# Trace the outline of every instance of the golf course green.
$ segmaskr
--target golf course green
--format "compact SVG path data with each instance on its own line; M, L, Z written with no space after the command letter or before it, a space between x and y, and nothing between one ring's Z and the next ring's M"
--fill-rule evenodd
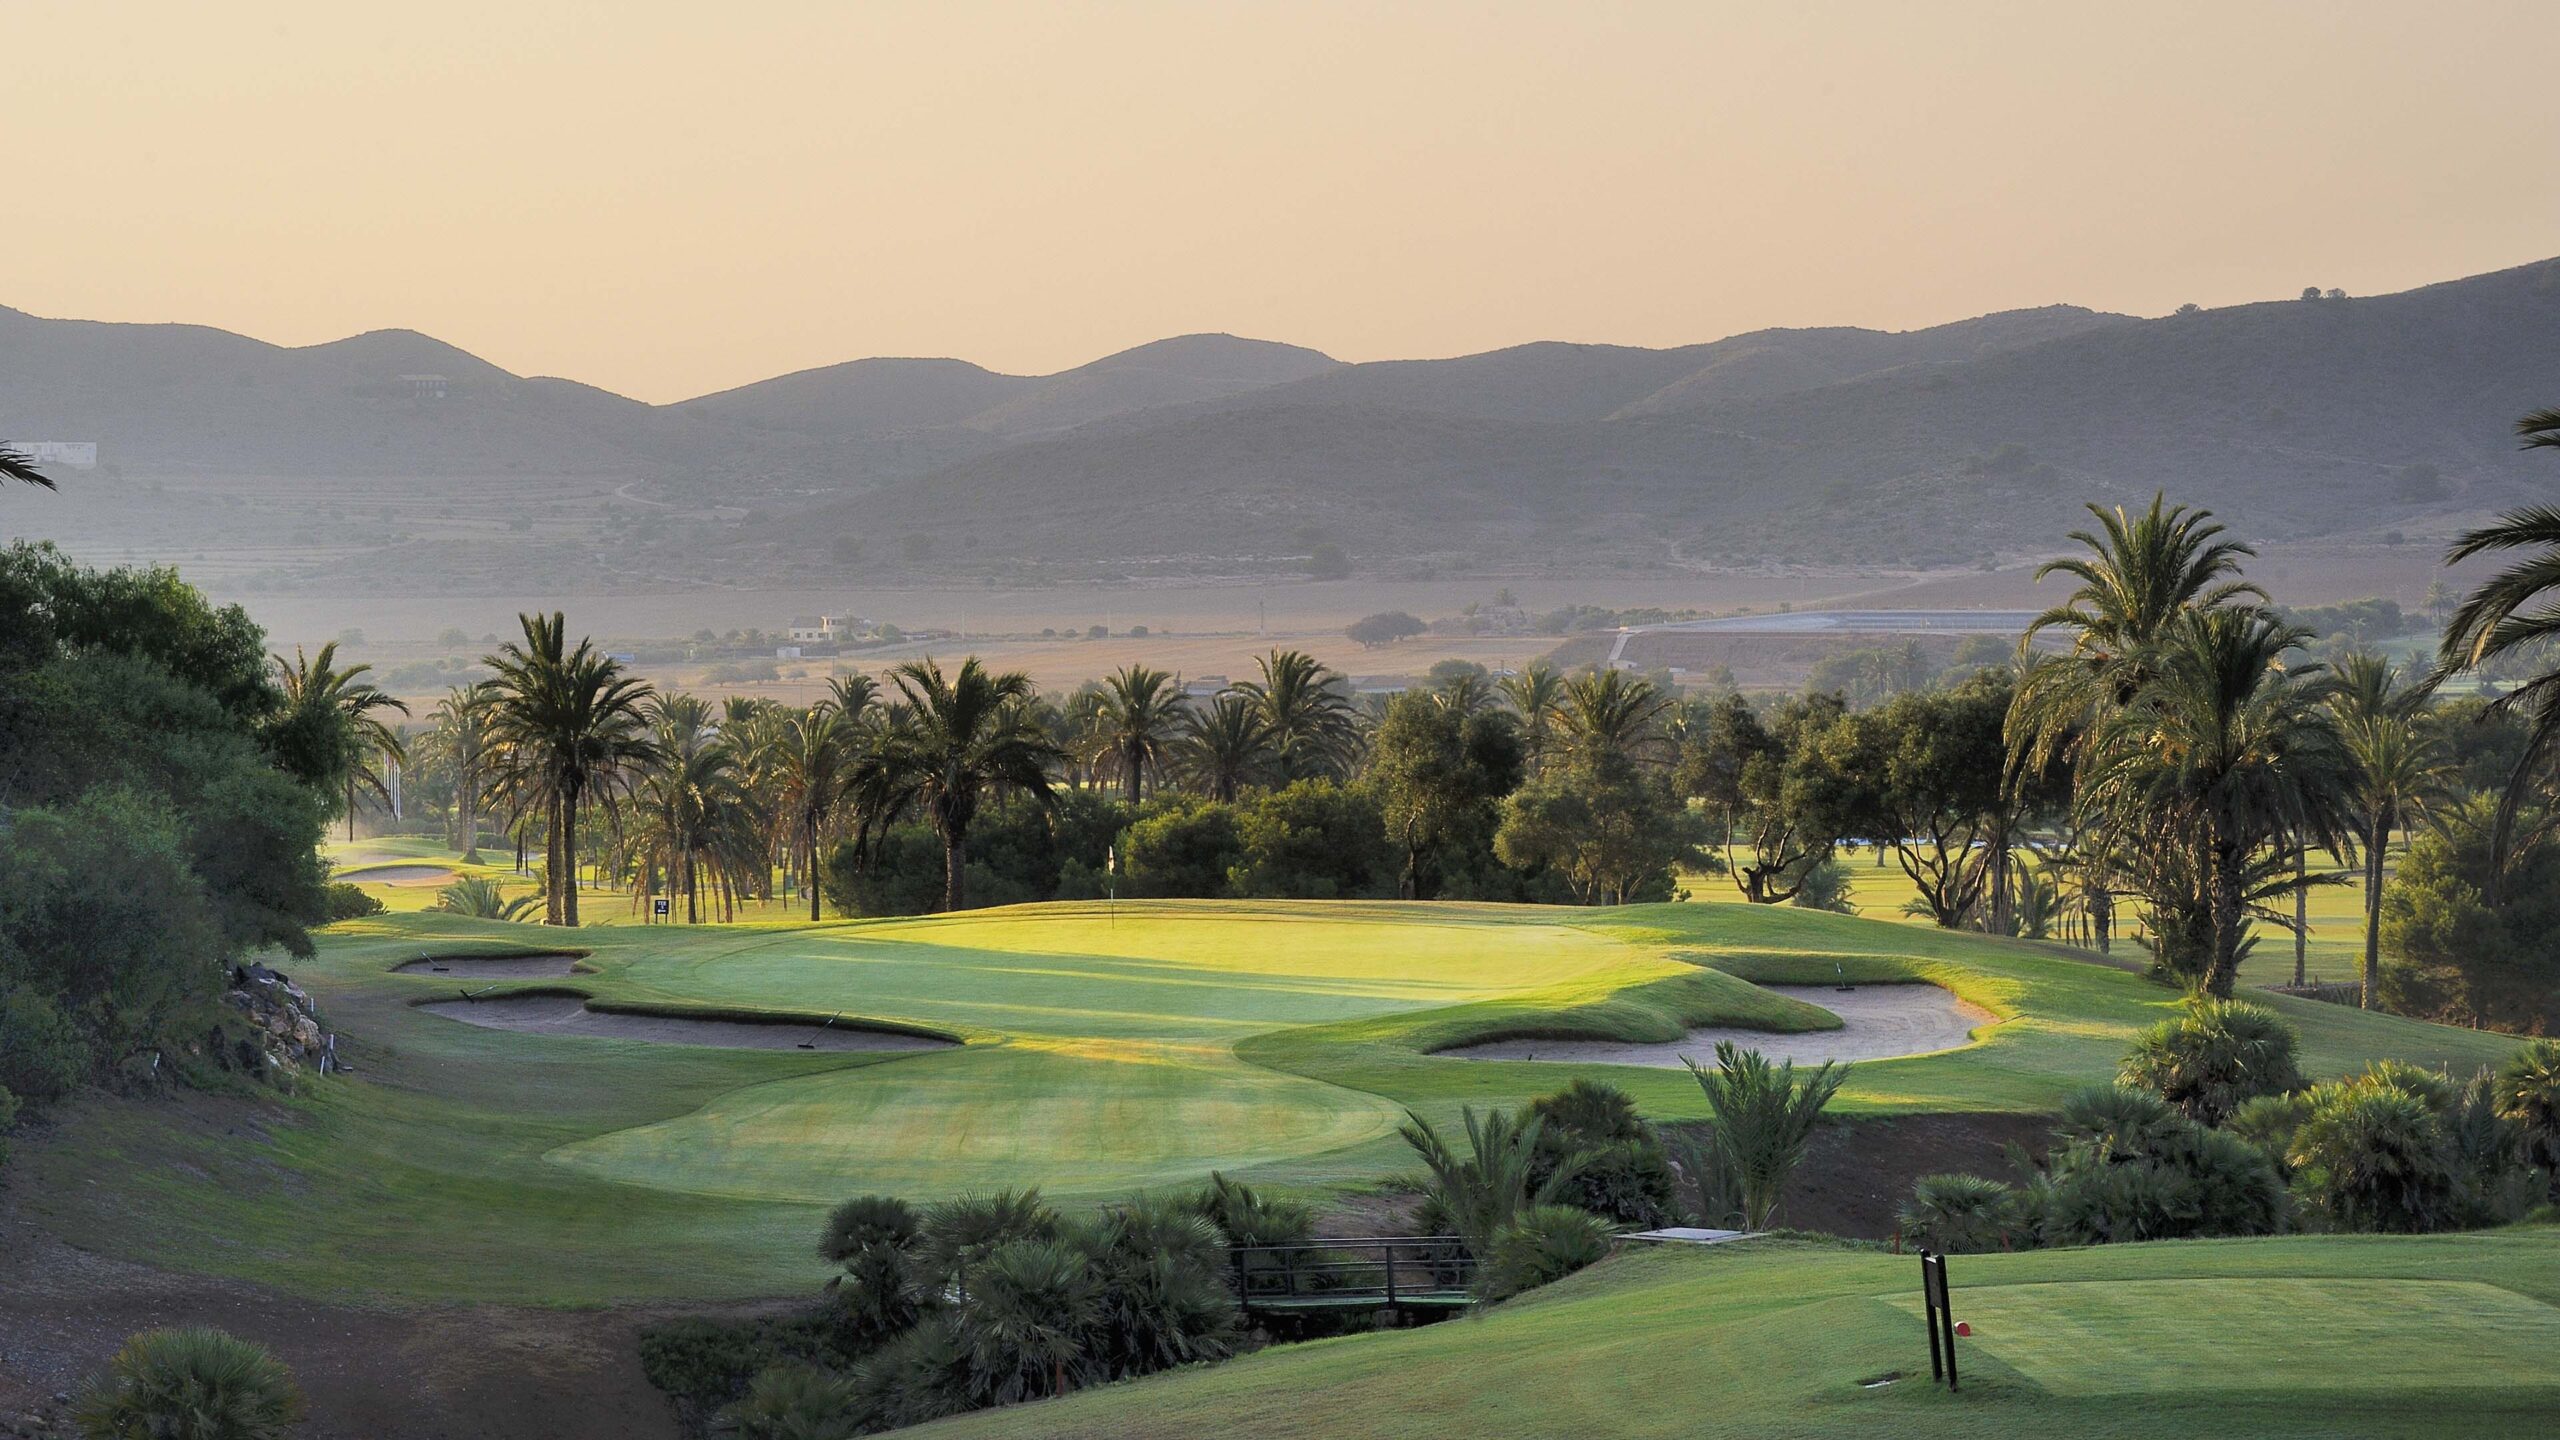
M2135 1030L2169 1012L2173 994L2079 951L1792 909L1695 904L1599 909L1430 904L1198 902L1028 905L916 920L557 930L423 912L344 922L293 972L319 999L355 1069L267 1107L255 1129L192 1123L185 1110L94 1100L80 1122L84 1145L30 1147L31 1205L74 1243L305 1290L550 1303L784 1293L821 1276L809 1239L825 1205L863 1191L929 1197L1032 1184L1064 1203L1092 1203L1225 1171L1266 1187L1313 1193L1358 1189L1412 1168L1396 1128L1408 1110L1450 1119L1462 1105L1517 1104L1583 1073L1606 1074L1659 1120L1702 1116L1703 1098L1685 1071L1438 1057L1448 1046L1521 1035L1669 1042L1704 1024L1806 1032L1839 1024L1822 1010L1752 984L1933 981L1996 1016L1964 1048L1860 1064L1835 1108L1843 1114L2050 1110L2071 1088L2110 1076ZM737 1048L489 1029L422 1008L474 994L576 993L611 1011L895 1029L962 1043L896 1052ZM2277 997L2314 1075L2338 1074L2383 1055L2468 1071L2508 1054L2511 1039ZM585 951L572 975L510 979L418 966L423 957L558 950Z

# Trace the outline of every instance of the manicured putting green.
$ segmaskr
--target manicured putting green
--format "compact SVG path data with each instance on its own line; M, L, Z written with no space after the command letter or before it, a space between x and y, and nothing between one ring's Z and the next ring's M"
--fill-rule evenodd
M1959 1345L1984 1352L2052 1394L2080 1397L2188 1392L2207 1382L2222 1390L2283 1390L2314 1386L2335 1391L2392 1391L2548 1383L2553 1355L2560 1355L2560 1309L2491 1284L2464 1280L2265 1278L2239 1284L2205 1279L1955 1286L1952 1313L1974 1332ZM1885 1297L1918 1319L1916 1294Z

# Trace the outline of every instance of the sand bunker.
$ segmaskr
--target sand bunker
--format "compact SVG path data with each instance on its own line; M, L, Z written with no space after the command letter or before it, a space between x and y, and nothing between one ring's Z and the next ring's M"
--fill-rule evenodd
M395 966L394 974L448 974L470 980L565 977L573 974L580 955L566 951L505 955L429 956Z
M764 1023L654 1015L638 1015L590 1010L579 996L519 995L476 1001L458 1000L429 1003L418 1008L469 1024L522 1032L723 1048L794 1049L806 1044L825 1051L908 1051L949 1048L953 1042L923 1036L853 1028L841 1022L828 1028L815 1023Z
M1877 1060L1942 1051L1966 1045L1973 1028L1995 1022L1996 1016L1931 983L1861 985L1845 992L1826 986L1766 986L1761 988L1829 1010L1844 1022L1841 1030L1790 1034L1724 1027L1698 1027L1676 1042L1634 1043L1598 1040L1513 1039L1437 1051L1448 1057L1681 1068L1684 1056L1712 1065L1715 1043L1728 1040L1777 1061L1792 1060L1801 1064Z
M441 886L452 883L458 878L456 872L447 867L424 864L398 864L377 866L343 872L337 877L349 883L397 886Z

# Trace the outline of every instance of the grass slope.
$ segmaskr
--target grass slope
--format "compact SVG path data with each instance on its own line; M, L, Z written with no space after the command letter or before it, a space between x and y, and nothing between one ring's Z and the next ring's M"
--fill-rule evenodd
M1419 1330L1286 1346L1230 1363L945 1422L913 1433L952 1440L1152 1440L1215 1434L1332 1440L1539 1437L1983 1437L2396 1437L2545 1435L2560 1403L2560 1374L2547 1361L2560 1332L2560 1231L2545 1228L2430 1238L2301 1237L1960 1257L1951 1262L1953 1313L1976 1331L1960 1344L1962 1392L1931 1387L1911 1258L1767 1240L1714 1250L1643 1248L1484 1314ZM1908 1379L1870 1390L1865 1383L1897 1370Z
M1859 1066L1839 1107L1845 1112L2044 1111L2075 1086L2108 1076L2136 1029L2167 1012L2168 993L2074 951L1804 911L1693 904L1610 911L1446 904L1151 902L1051 904L921 920L688 927L593 927L575 934L427 913L349 921L295 970L331 1017L358 1072L313 1087L254 1126L189 1124L193 1111L96 1100L61 1133L70 1139L26 1147L24 1208L70 1240L297 1287L450 1297L569 1301L662 1295L764 1294L809 1285L820 1272L806 1245L824 1206L849 1194L884 1190L916 1197L1036 1183L1070 1203L1192 1182L1214 1168L1288 1190L1362 1185L1412 1168L1394 1130L1408 1107L1438 1118L1557 1089L1580 1068L1602 1068L1663 1119L1704 1110L1685 1072L1433 1058L1430 1050L1497 1035L1576 1034L1674 1040L1685 1025L1743 1024L1798 1031L1837 1022L1747 982L1932 979L2005 1017L1957 1052ZM904 1054L738 1051L501 1032L456 1023L413 1007L452 997L467 976L391 972L420 956L572 944L588 953L568 980L493 982L501 990L575 988L604 1006L737 1016L845 1016L965 1039L960 1049ZM2308 1069L2335 1074L2381 1055L2467 1068L2499 1058L2513 1041L2310 1003L2278 1001L2303 1034Z

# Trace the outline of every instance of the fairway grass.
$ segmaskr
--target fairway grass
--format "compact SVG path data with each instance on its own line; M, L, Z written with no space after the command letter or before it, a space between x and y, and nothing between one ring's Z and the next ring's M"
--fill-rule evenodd
M1704 1098L1685 1071L1436 1057L1449 1046L1522 1036L1670 1043L1696 1025L1804 1032L1838 1025L1826 1011L1758 985L1928 980L1999 1017L1958 1050L1859 1064L1834 1107L1845 1114L2051 1110L2072 1088L2109 1077L2136 1031L2173 1007L2171 993L2065 948L1789 909L1679 903L1617 910L1393 902L1120 902L1022 906L915 920L556 930L421 912L343 923L293 972L321 1001L356 1073L309 1086L250 1125L192 1126L169 1106L101 1100L24 1156L26 1209L73 1243L314 1291L552 1302L780 1293L823 1278L809 1241L827 1204L866 1191L930 1200L970 1190L1035 1185L1071 1206L1196 1183L1212 1169L1308 1196L1373 1185L1414 1168L1396 1130L1409 1110L1450 1122L1464 1105L1515 1105L1587 1073L1621 1084L1657 1119L1701 1118ZM602 1008L705 1018L863 1022L966 1042L922 1053L759 1051L485 1029L418 1008L477 993L577 992ZM2383 1055L2468 1071L2510 1053L2512 1039L2275 997L2302 1037L2306 1070L2334 1076ZM414 969L421 956L524 953L564 944L584 953L575 975L516 980Z
M1237 1361L947 1421L914 1432L934 1440L1159 1440L1230 1433L1265 1440L1545 1440L1970 1437L2407 1437L2546 1436L2560 1407L2560 1369L2549 1363L2560 1315L2560 1230L2541 1228L2426 1238L2294 1237L1953 1257L1952 1313L1976 1332L1958 1343L1962 1390L1933 1387L1916 1298L1917 1262L1873 1250L1765 1240L1718 1248L1642 1247L1486 1313L1423 1329L1283 1346Z

